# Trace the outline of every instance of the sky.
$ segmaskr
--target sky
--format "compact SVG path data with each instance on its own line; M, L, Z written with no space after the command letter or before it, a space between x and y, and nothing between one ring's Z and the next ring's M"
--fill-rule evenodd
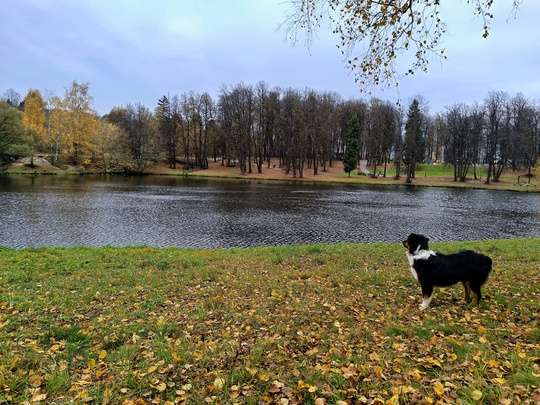
M308 49L301 40L295 47L285 40L285 32L277 29L290 9L285 0L0 0L2 19L0 26L0 97L10 88L24 97L29 89L38 89L44 94L63 96L65 89L75 80L79 83L88 82L94 102L92 107L102 116L114 107L140 103L154 111L160 97L193 91L197 93L208 92L216 101L221 88L241 83L254 85L263 80L271 87L336 91L345 100L378 98L403 104L420 95L429 103L429 113L444 112L446 107L459 103L482 102L491 91L506 91L511 97L520 92L531 101L540 101L540 23L540 0L524 0L515 16L511 12L511 0L497 0L492 8L491 33L487 40L482 39L482 20L474 17L474 9L463 0L448 0L440 16L447 22L448 33L443 43L448 60L431 59L429 71L401 78L398 90L373 88L371 95L362 93L352 74L348 71L336 46L338 39L323 27L316 42ZM408 68L404 63L397 68Z

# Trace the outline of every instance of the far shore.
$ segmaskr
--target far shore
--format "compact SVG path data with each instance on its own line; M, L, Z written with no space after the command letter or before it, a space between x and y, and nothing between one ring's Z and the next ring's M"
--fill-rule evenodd
M279 160L272 161L269 166L266 162L259 173L255 165L245 174L241 174L238 166L224 166L219 158L217 161L210 160L208 169L185 170L183 164L178 164L176 169L172 169L164 164L154 166L148 169L147 175L160 175L234 179L251 180L321 182L331 182L382 185L399 185L433 187L444 187L535 192L540 192L534 169L532 178L527 177L524 170L514 172L510 170L506 171L499 182L485 183L485 172L477 180L469 176L465 182L455 181L452 175L437 175L432 173L436 165L421 165L411 183L406 183L406 177L402 175L396 180L391 166L385 178L383 165L377 167L377 176L371 175L373 168L367 168L364 161L360 163L357 170L351 172L350 177L343 169L342 161L333 161L331 166L319 167L317 174L313 174L313 168L305 168L302 177L298 176L294 177L292 173L286 173L285 168L279 166ZM50 164L45 158L35 156L32 166L29 158L24 158L0 168L0 174L18 175L39 174L55 174L59 175L82 174L99 174L95 170L79 167L70 166L56 167Z

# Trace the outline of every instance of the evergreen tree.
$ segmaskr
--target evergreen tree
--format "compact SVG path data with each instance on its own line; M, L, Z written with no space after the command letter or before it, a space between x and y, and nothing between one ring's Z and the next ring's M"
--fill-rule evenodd
M348 134L346 148L343 158L344 171L350 176L351 171L353 171L356 167L358 159L358 141L360 134L360 125L358 117L354 115L349 122L348 129Z
M403 147L403 163L405 164L407 177L406 182L410 183L411 179L415 177L416 164L422 162L424 158L425 143L422 130L422 125L423 115L420 108L420 102L415 98L410 105L405 126L405 139Z

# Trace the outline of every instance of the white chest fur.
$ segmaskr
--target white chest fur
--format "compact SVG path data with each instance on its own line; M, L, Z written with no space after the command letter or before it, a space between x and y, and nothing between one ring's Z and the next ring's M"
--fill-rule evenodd
M406 254L410 265L410 269L412 274L414 278L418 281L418 276L417 272L414 268L414 264L416 260L425 260L429 258L431 256L435 256L436 254L434 251L430 250L421 250L417 251L413 254L407 251Z

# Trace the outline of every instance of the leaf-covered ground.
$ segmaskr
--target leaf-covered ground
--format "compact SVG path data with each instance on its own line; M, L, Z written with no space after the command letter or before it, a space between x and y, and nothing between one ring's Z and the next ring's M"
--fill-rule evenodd
M433 249L444 252L470 247L493 257L495 267L484 289L485 300L478 306L463 304L461 286L437 291L430 309L419 310L420 288L410 274L402 245L344 245L215 250L156 249L143 247L0 250L0 404L38 403L145 404L437 404L537 404L540 400L540 238L504 241L434 244Z

